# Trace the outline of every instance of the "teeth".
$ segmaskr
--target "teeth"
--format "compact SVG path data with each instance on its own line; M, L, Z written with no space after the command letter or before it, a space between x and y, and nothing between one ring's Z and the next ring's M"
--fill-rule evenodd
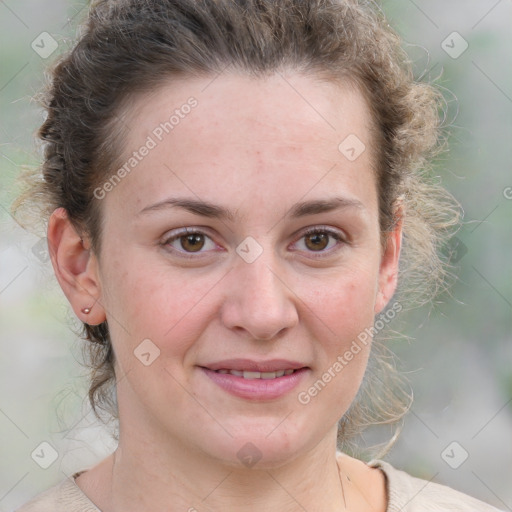
M243 371L243 377L246 379L259 379L262 377L262 373L261 372L251 371Z
M280 370L273 372L242 371L236 370L221 369L216 371L217 373L226 374L230 374L248 379L262 379L267 380L272 379L286 375L291 375L295 371L294 369Z

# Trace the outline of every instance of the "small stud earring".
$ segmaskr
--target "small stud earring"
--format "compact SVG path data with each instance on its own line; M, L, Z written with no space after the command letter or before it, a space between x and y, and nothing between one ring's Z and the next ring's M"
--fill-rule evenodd
M85 314L89 314L91 310L91 308L85 307L87 308L83 308L82 307L81 312Z

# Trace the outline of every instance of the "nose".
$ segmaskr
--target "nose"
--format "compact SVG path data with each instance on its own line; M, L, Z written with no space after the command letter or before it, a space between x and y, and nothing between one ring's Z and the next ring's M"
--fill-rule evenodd
M234 268L229 274L227 292L222 308L221 315L223 324L230 329L248 333L250 339L263 340L272 340L282 335L298 323L298 314L296 306L297 298L287 281L284 272L271 255L272 250L266 249L255 261L249 263L238 257Z

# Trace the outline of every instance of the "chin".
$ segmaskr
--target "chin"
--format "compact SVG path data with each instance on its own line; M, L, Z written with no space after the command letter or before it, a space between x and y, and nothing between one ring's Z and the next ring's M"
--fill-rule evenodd
M215 458L224 464L234 468L263 469L269 469L281 466L293 460L305 447L304 440L306 436L294 431L278 426L280 421L276 421L269 422L258 421L259 428L255 427L253 418L241 425L236 429L228 429L232 436L223 435L221 439L212 440L211 444L207 447L207 451Z

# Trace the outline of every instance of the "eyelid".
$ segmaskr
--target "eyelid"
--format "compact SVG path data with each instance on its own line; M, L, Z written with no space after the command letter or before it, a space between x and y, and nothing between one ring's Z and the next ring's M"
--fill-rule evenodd
M348 243L349 241L347 234L343 230L331 227L327 225L317 225L307 228L301 232L301 237L305 235L317 232L327 233L331 235L335 238L339 238L339 239Z

